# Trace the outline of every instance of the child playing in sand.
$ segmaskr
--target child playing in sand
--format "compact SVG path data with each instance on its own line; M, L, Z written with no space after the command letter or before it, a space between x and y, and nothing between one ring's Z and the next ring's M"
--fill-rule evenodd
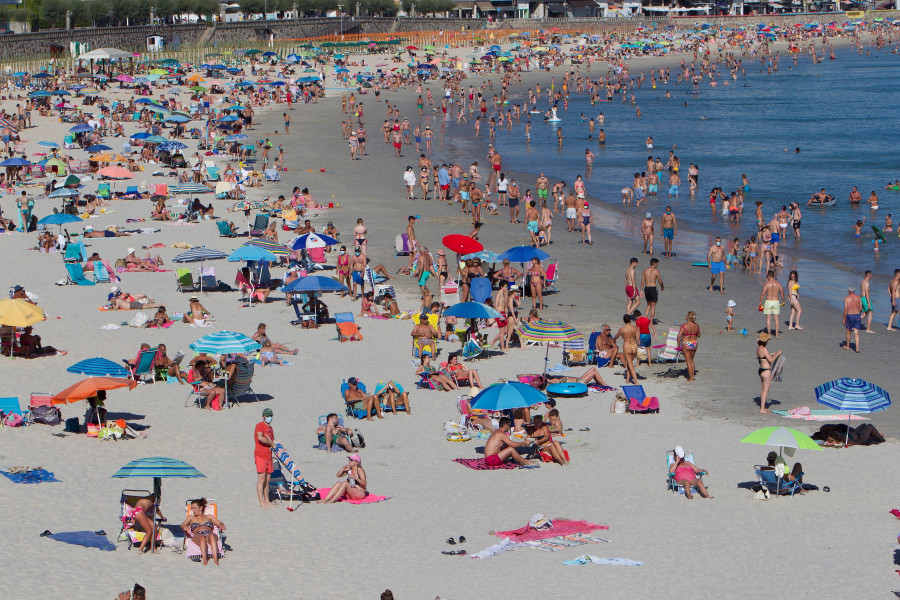
M736 302L733 300L728 300L726 310L725 312L726 316L726 331L733 331L733 317L735 316L734 307L736 306Z

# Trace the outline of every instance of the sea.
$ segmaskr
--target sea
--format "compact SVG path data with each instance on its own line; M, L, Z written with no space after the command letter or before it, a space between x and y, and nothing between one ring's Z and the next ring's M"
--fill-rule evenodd
M837 305L846 293L846 285L856 285L865 269L873 270L876 290L900 267L900 241L896 229L874 253L872 224L883 229L887 213L900 225L900 193L883 188L900 177L898 158L898 129L893 120L900 112L900 57L886 52L865 56L849 48L836 49L836 58L814 64L808 54L799 55L796 67L788 54L782 52L778 72L768 73L758 59L743 58L744 75L724 86L728 70L720 66L719 87L704 85L694 94L689 83L677 83L673 67L669 83L651 87L649 75L634 95L643 115L637 119L635 106L619 97L592 105L586 94L571 93L567 110L559 109L560 123L546 123L541 114L532 114L531 142L525 143L524 119L510 130L498 128L494 144L510 168L533 175L543 171L553 183L562 180L570 185L580 173L593 203L595 227L619 235L639 238L639 225L648 210L657 221L669 203L680 222L675 250L679 257L702 262L715 236L743 241L756 234L755 201L762 201L766 221L792 200L802 204L801 239L789 234L779 247L785 273L796 268L802 280L817 281L807 292ZM635 172L645 171L648 154L666 161L671 148L680 159L682 180L680 198L666 198L668 172L663 172L659 195L638 206L622 207L620 188L630 186ZM454 118L439 124L444 134L436 152L477 160L486 174L487 124L483 124L480 138L473 138L472 121L457 125ZM707 195L714 186L729 194L740 186L742 173L748 176L744 218L735 223L720 214L711 214ZM823 188L838 200L833 207L806 207L809 196ZM587 119L604 114L605 146L590 137ZM699 166L699 185L695 198L689 196L687 169L690 162ZM851 186L857 186L863 197L863 205L849 205ZM873 189L879 197L879 210L870 210L865 203ZM595 153L593 171L585 172L585 148ZM517 89L510 102L525 105L526 91ZM865 218L864 235L855 238L852 226ZM557 127L563 128L564 143L557 145ZM519 181L520 189L534 186L534 180ZM646 149L646 137L653 137L654 149ZM545 93L538 109L549 108Z

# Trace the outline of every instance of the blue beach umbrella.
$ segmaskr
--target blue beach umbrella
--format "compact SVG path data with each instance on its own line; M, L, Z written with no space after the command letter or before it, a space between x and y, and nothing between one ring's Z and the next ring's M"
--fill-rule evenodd
M278 289L286 293L309 292L342 291L346 291L348 287L331 278L322 276L307 276L296 280Z
M171 152L184 149L188 147L187 145L180 142L174 141L169 141L161 144L156 148L159 150L163 150Z
M125 378L129 376L129 372L123 366L112 361L101 357L86 359L74 364L67 369L67 372L72 373L85 375L91 377L100 377L100 376Z
M249 246L243 245L238 248L228 256L227 260L230 262L257 261L276 262L278 259L273 253L263 248L256 246Z
M169 115L163 120L166 122L185 123L190 121L191 119L182 115Z
M310 233L297 237L291 244L291 248L294 250L309 248L321 248L338 244L338 240L329 236L322 234Z
M33 164L24 158L15 157L6 160L2 162L0 162L0 166L6 167L21 166L27 166Z
M77 216L65 213L54 213L56 214L51 214L39 220L37 225L51 225L55 224L59 226L60 232L63 224L82 222L81 218ZM70 192L73 190L65 190Z
M79 190L75 190L68 188L58 188L50 193L47 198L69 197L76 196L80 194ZM66 215L71 217L74 215ZM49 216L44 218L50 218Z
M204 336L193 342L188 346L196 352L215 355L230 354L242 354L255 351L261 348L260 343L241 333L226 331L221 331Z
M471 408L476 409L494 411L524 408L547 401L547 396L539 390L531 386L518 382L495 383L480 392L471 400Z
M891 404L890 396L886 391L876 385L861 379L851 378L841 378L816 387L815 391L817 402L833 409L850 414L883 411ZM849 419L845 446L849 438Z
M51 141L41 141L37 144L44 147L53 148L60 148L61 146L59 143Z
M83 124L77 124L68 130L72 133L82 133L94 131L92 127L86 124L82 123Z
M550 258L548 254L541 250L530 246L518 246L509 249L498 256L498 260L501 261L508 259L512 262L524 263L530 261L534 258L538 258L538 260L543 260Z
M106 145L102 144L97 144L85 149L89 152L101 152L111 150L112 148Z
M468 319L483 319L500 318L501 316L497 310L485 304L477 302L464 302L453 305L444 311L444 315Z
M472 253L464 255L461 257L463 260L467 260L477 258L483 261L493 263L499 261L499 256L497 253L486 250L481 251Z

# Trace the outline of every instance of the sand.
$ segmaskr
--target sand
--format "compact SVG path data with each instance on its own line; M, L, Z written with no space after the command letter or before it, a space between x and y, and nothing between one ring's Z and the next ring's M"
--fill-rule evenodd
M339 345L332 326L310 331L289 326L294 312L279 301L251 309L239 307L235 293L205 293L201 301L217 316L214 329L197 329L180 323L167 330L100 329L132 314L99 312L109 287L55 287L65 273L59 256L23 250L34 234L0 236L0 248L8 259L5 280L36 293L49 319L35 328L47 342L69 351L67 356L4 362L4 393L25 400L31 391L57 392L79 379L64 369L85 357L132 358L140 342L165 343L171 352L218 328L251 334L258 322L268 322L271 339L302 350L294 366L258 368L253 387L264 401L216 413L184 407L187 387L161 383L110 393L109 413L146 427L147 439L103 443L80 435L50 436L61 427L0 428L0 465L43 465L63 482L19 487L2 480L3 555L12 569L5 581L10 597L109 597L139 581L152 597L253 598L285 593L294 598L375 598L387 587L399 598L515 596L586 597L601 589L646 598L668 598L685 592L697 597L754 597L766 589L787 597L877 597L894 583L890 494L895 490L884 468L898 455L895 441L875 447L798 452L808 483L831 491L761 502L743 485L755 479L752 466L764 461L768 448L739 444L741 438L762 426L788 425L811 434L814 425L758 414L753 335L723 334L725 297L738 300L737 327L756 332L763 322L754 309L760 286L751 276L729 273L728 296L706 293L707 272L678 259L664 261L659 331L695 310L702 330L696 383L656 378L667 366L639 367L647 393L661 398L660 415L611 415L612 392L559 402L572 466L545 465L532 471L473 472L450 460L475 456L479 443L445 442L443 421L458 418L455 393L415 390L409 340L410 322L358 318L365 341ZM325 103L296 107L291 136L269 136L286 146L289 169L282 183L251 191L251 198L289 192L294 185L308 186L317 200L341 204L311 219L318 228L333 219L346 241L358 216L369 226L369 257L393 273L407 258L393 258L393 240L410 213L422 215L415 232L433 250L444 234L469 232L455 207L405 200L401 174L415 154L396 160L376 135L384 107L366 95L371 156L351 164L340 130L335 92ZM304 505L297 511L261 510L256 502L251 432L264 406L275 410L274 431L316 487L330 487L346 457L311 449L317 417L342 408L338 385L349 375L373 385L380 379L397 379L411 391L412 414L356 423L368 442L361 454L371 492L392 498L374 505ZM110 475L130 460L158 454L187 460L205 474L207 479L164 481L162 509L172 525L182 521L185 499L201 496L216 499L230 549L220 567L202 568L165 548L160 556L144 556L119 544L116 553L102 553L37 537L41 531L105 530L112 540L119 529L119 493L124 487L148 490L149 480L113 480ZM770 397L782 408L814 404L813 385L840 375L861 375L892 389L890 334L864 336L862 355L841 351L841 318L826 303L804 299L804 332L787 332L769 347L784 349L789 361L784 383L775 383ZM585 333L605 322L618 326L624 306L623 277L628 257L638 255L640 243L597 230L593 247L578 246L557 219L550 255L561 263L560 293L546 296L544 317L567 321ZM597 533L611 543L550 553L526 549L479 561L441 555L446 537L464 535L469 554L500 541L488 532L523 526L534 513L605 523L611 529ZM181 251L170 246L180 240L230 251L242 241L219 238L213 222L189 227L162 224L159 235L92 240L90 249L111 260L123 256L127 247L165 243L159 254L167 261ZM666 491L664 453L679 444L693 451L715 499L687 501ZM542 368L544 349L527 348L474 363L485 383ZM122 288L164 301L170 313L187 309L170 272L125 274ZM525 232L500 217L487 217L482 239L493 251L526 242ZM114 201L111 213L90 221L97 228L148 215L150 202ZM646 561L639 568L561 565L584 553ZM484 149L454 155L438 133L432 160L483 161ZM395 279L401 310L418 305L413 280ZM45 123L25 132L29 142L60 138L58 123ZM890 410L872 420L891 439L897 436L898 421ZM413 119L415 93L383 94ZM253 133L260 137L282 128L277 109ZM359 310L359 304L328 296L331 311ZM219 278L230 284L236 265L214 262ZM608 384L622 385L620 370L603 369ZM63 407L63 417L82 416L81 405ZM35 210L42 217L56 202L41 200ZM14 211L8 194L0 200L8 218ZM536 171L539 165L509 165L511 171ZM214 201L219 216L232 201ZM525 79L547 81L547 73ZM551 349L551 364L562 357Z

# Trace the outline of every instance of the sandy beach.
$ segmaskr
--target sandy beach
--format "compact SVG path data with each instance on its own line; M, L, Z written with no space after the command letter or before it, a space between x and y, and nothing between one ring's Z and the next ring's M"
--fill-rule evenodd
M333 324L311 331L289 325L295 314L276 290L270 303L243 309L235 292L203 292L200 302L216 316L213 328L176 323L170 329L101 328L131 319L132 312L99 312L111 285L56 286L66 274L60 255L31 251L37 233L0 235L0 250L7 258L4 281L34 293L47 317L34 331L67 355L33 359L3 359L4 396L18 396L24 407L31 392L57 392L81 379L65 368L85 358L132 359L140 343L166 344L169 354L218 329L250 334L264 321L273 340L301 351L288 366L257 367L252 387L261 399L219 413L184 406L189 387L166 381L110 392L108 418L122 418L141 428L146 438L103 442L43 425L0 429L0 467L43 466L62 482L20 486L0 479L0 515L5 526L0 551L12 568L5 585L11 598L111 597L139 581L152 597L255 598L280 594L306 599L376 599L387 587L399 599L513 597L536 593L553 598L619 593L641 597L751 598L766 590L791 598L883 597L896 586L892 479L883 472L896 456L900 422L895 409L867 416L889 441L875 446L798 451L809 493L759 502L749 488L770 448L738 442L761 427L786 426L811 435L821 424L760 414L755 337L765 323L756 306L762 280L729 270L726 296L707 292L708 272L677 256L659 265L665 285L656 314L661 335L694 310L701 329L696 382L656 377L673 365L639 365L640 384L661 402L659 415L611 415L612 391L558 401L571 465L544 464L533 470L472 471L451 459L476 458L483 441L447 442L443 422L458 419L457 393L416 389L410 350L411 321L362 318L359 301L325 295L330 312L353 311L365 340L339 344ZM251 140L268 137L285 148L283 181L248 190L250 200L290 193L294 186L308 187L318 202L340 205L308 214L317 232L332 220L348 246L358 217L368 226L368 257L392 274L409 259L393 256L394 239L414 214L419 241L436 252L444 235L471 231L471 218L439 201L406 200L401 173L418 159L413 145L397 160L378 132L387 99L417 124L415 90L364 95L370 154L352 162L340 132L340 91L329 76L323 102L294 106L291 135L284 135L280 104L257 112ZM390 497L376 504L303 505L296 511L260 509L256 500L252 433L264 407L272 408L275 437L287 448L309 482L330 488L348 457L313 449L319 415L343 411L340 383L353 375L372 387L380 380L396 379L410 392L411 412L369 422L347 419L366 436L361 456L371 493ZM163 482L161 509L173 527L182 522L185 500L202 496L218 501L218 518L227 525L227 552L219 567L202 567L168 548L148 556L119 543L112 553L40 538L41 531L105 531L112 542L118 532L122 488L151 489L148 479L112 479L110 475L130 460L157 455L182 459L202 471L206 479L168 479ZM785 331L787 310L781 310L782 335L768 345L788 357L783 382L772 384L770 409L816 408L815 385L843 376L863 377L894 393L893 358L897 343L884 329L885 311L877 313L877 335L862 335L862 353L844 352L841 316L827 301L803 297L803 332ZM564 321L587 335L605 322L618 329L625 308L624 273L631 255L648 265L638 239L595 228L593 246L582 246L557 214L549 255L560 264L559 292L546 295L541 318ZM231 252L246 240L220 237L214 222L179 225L149 221L150 201L112 200L106 212L86 221L97 230L135 218L149 219L131 226L160 228L155 234L85 241L111 263L129 248L165 244L154 249L172 270L177 241ZM440 554L463 548L471 555L501 541L490 532L522 528L535 513L607 525L593 534L608 541L551 552L525 548L484 559ZM667 490L665 457L677 444L692 451L714 498L688 500ZM472 363L485 384L543 370L544 347L525 347ZM120 288L164 302L170 314L188 310L188 295L176 291L174 272L123 274ZM443 135L438 114L423 118L436 133L431 161L486 164L487 139L453 139ZM486 216L480 237L486 248L497 252L529 242L527 231L511 224L503 206L499 216ZM29 156L42 150L37 141L61 139L65 124L35 118L35 127L22 131ZM414 279L399 275L392 280L401 310L417 309L421 299ZM644 562L638 567L562 564L585 554ZM525 187L533 187L538 163L503 165ZM510 90L517 95L563 72L529 72ZM675 53L668 58L644 57L629 61L631 75L681 59ZM217 215L247 231L243 213L225 213L232 200L213 200ZM732 297L738 304L735 331L725 333L724 302ZM218 279L232 285L237 264L215 260ZM5 217L13 217L18 188L0 198ZM600 369L607 384L623 386L622 368ZM151 175L150 165L128 184L175 181ZM58 200L36 200L35 215L47 216ZM62 406L63 419L84 414L81 402ZM490 78L498 90L499 74L464 79L465 84ZM550 365L561 362L561 348L550 348ZM441 360L460 345L442 342ZM451 547L444 540L462 535L468 541ZM105 142L118 150L123 140L109 137ZM7 99L0 106L14 112L16 100ZM873 292L885 307L883 285ZM439 103L440 82L430 85Z

